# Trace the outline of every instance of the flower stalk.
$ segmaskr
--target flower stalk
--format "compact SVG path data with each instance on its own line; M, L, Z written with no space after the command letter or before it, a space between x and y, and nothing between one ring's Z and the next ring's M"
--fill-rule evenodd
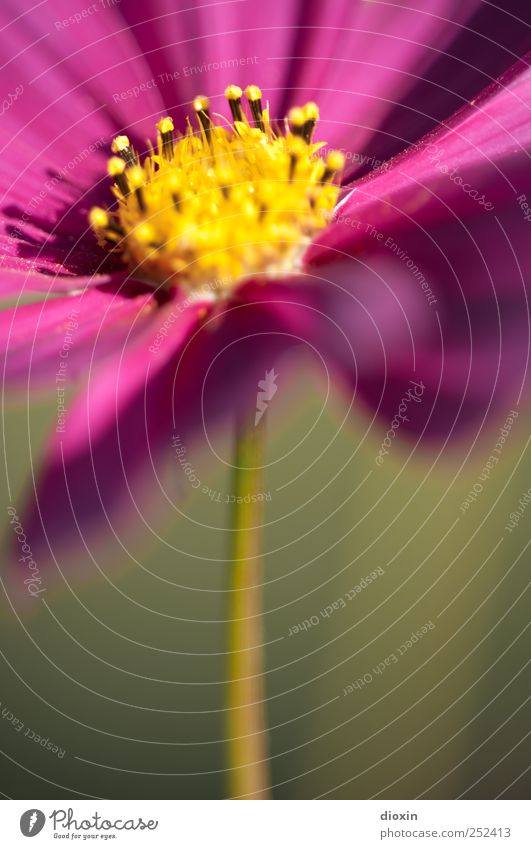
M246 497L262 492L264 444L265 429L263 420L255 426L254 419L242 418L237 425L234 468L234 493L236 497L233 510L233 529L230 586L227 704L228 798L268 799L270 786L266 721L264 702L264 646L262 612L262 587L263 577L261 555L263 516L263 501Z

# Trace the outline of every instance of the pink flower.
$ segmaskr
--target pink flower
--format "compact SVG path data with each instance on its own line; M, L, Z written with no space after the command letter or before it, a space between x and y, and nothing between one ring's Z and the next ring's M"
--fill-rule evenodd
M530 41L518 18L530 13L522 1L513 15L473 0L412 0L407 9L394 2L227 2L175 9L175 1L94 3L81 19L66 0L50 0L33 8L9 1L2 6L0 40L3 54L2 175L2 290L5 296L39 293L55 297L2 311L0 318L6 388L28 391L41 387L58 399L58 420L35 496L21 522L34 551L68 541L75 545L146 501L176 432L186 440L239 405L255 409L257 380L294 344L311 344L346 390L349 403L360 403L388 429L411 385L423 399L402 413L400 433L442 444L465 427L479 430L491 415L517 408L525 384L529 336L527 295L531 254L530 71L524 56ZM332 223L315 237L300 266L265 282L259 273L243 277L223 298L191 298L183 288L156 288L126 272L120 259L99 247L86 221L90 206L111 202L105 168L112 138L126 131L140 148L161 116L169 113L181 125L199 91L211 97L211 112L227 112L222 93L229 83L243 85L260 84L274 117L282 118L293 104L316 100L322 113L318 136L346 153L345 186ZM61 410L62 388L83 377L86 386L67 411Z

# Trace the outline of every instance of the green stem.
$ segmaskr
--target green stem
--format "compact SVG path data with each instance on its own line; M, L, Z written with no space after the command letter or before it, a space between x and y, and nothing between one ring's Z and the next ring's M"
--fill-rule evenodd
M264 448L264 427L261 422L255 427L253 419L238 422L234 468L234 491L233 530L229 620L227 728L229 798L263 799L269 797L270 786L266 724L264 702L264 662L262 612L262 581L261 546L263 519L263 501L251 498L245 501L244 497L262 493L262 471Z

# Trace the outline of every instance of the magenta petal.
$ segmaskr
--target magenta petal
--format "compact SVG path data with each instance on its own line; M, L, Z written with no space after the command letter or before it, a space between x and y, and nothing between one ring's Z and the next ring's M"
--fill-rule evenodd
M531 255L530 224L524 220L519 210L507 210L494 218L477 218L432 229L429 234L402 234L392 240L407 259L390 259L376 250L366 258L369 264L387 263L388 280L411 259L414 264L410 270L410 284L425 296L425 319L422 335L415 337L414 349L389 350L387 358L374 359L370 371L362 375L358 385L360 395L382 418L382 423L387 430L411 379L424 384L422 404L415 404L407 421L401 424L401 433L435 438L442 442L467 429L472 439L485 423L502 425L509 410L517 410L529 382Z
M320 136L332 145L345 147L350 154L358 154L366 149L372 138L427 69L462 32L462 28L481 5L477 0L465 3L454 0L415 0L406 4L390 2L369 2L355 3L345 0L328 4L317 1L304 4L304 12L290 52L284 55L277 46L271 54L274 60L290 62L287 78L288 95L282 107L310 99L318 102L321 113Z
M56 429L34 496L30 500L23 523L33 551L45 562L50 556L60 556L67 547L90 546L113 531L114 523L146 507L154 487L159 486L157 471L161 456L167 458L171 449L173 407L172 389L179 353L199 321L197 306L182 309L173 301L153 313L141 334L124 339L121 349L105 368L91 375L86 391L72 403ZM171 329L167 336L160 336L162 326ZM95 343L95 360L98 356L99 343Z
M474 104L454 117L446 128L394 162L388 172L359 182L344 202L335 225L322 235L322 245L315 245L309 253L317 264L351 253L382 273L392 286L395 275L409 274L409 284L425 297L423 334L414 337L414 349L390 348L386 357L374 358L370 371L360 377L358 384L360 394L382 417L388 428L411 380L424 382L423 404L415 404L400 433L422 434L444 440L465 428L480 428L485 421L494 422L519 404L526 382L529 349L530 223L531 176L529 171L531 78L528 67L516 66L497 87L489 90Z
M239 296L233 302L221 303L215 309L211 303L172 301L157 311L139 337L125 339L121 352L91 379L86 392L72 405L49 450L47 463L23 523L34 549L44 560L50 553L57 556L67 546L89 546L120 529L123 518L139 522L152 495L161 485L162 470L172 453L172 437L178 433L189 446L195 438L204 438L205 421L210 428L219 417L234 414L241 399L254 406L262 367L286 341L277 332L286 329L262 306L247 302ZM99 343L95 343L94 362L98 360Z
M141 5L129 4L123 10L152 68L152 73L168 108L189 104L199 89L213 99L213 109L226 113L223 91L228 82L245 87L250 81L261 85L274 117L283 117L289 107L309 99L317 100L322 111L321 137L334 144L345 144L355 131L355 150L359 151L415 83L419 74L437 60L446 46L462 33L462 27L480 6L479 0L464 4L455 0L434 0L428 10L420 0L405 7L401 4L355 3L350 0L337 0L332 4L311 0L302 4L295 0L270 4L253 1L200 5L178 11L170 0L155 0L149 17Z
M250 284L236 293L234 299L214 305L195 304L187 309L173 301L159 310L141 336L125 341L120 356L108 362L104 371L92 378L86 393L69 409L61 432L56 433L36 494L36 501L22 521L33 548L44 560L47 549L57 556L65 545L90 545L115 530L118 534L124 515L138 522L155 488L160 487L161 471L172 453L172 437L178 434L189 449L196 438L204 440L220 417L235 415L240 408L255 409L257 385L266 368L271 368L286 351L307 341L322 346L326 356L325 335L314 333L322 318L318 313L319 295L271 282L271 288ZM204 307L211 312L200 319L199 308ZM300 318L310 314L305 328ZM96 342L94 360L99 354Z
M176 410L176 428L187 444L194 434L204 440L203 429L210 431L220 417L256 409L257 385L266 371L282 369L283 357L296 349L303 353L325 379L346 385L353 402L358 378L370 371L373 362L390 351L412 351L415 338L422 338L425 319L424 298L417 289L412 289L405 274L396 275L391 283L360 262L350 261L321 268L313 275L295 275L283 280L252 281L241 287L233 301L219 306L183 357L176 382L176 398L187 397L186 410Z
M240 411L247 414L255 408L257 382L282 354L300 343L274 301L262 296L270 287L250 283L239 288L231 298L213 303L208 317L183 350L174 368L173 389L168 395L173 404L173 427L188 442L196 439L205 440L205 431L211 429L223 418L232 418ZM165 393L161 391L160 405L168 403Z
M318 243L311 248L307 257L310 262L322 262L328 249L351 252L369 248L376 242L371 228L396 233L416 228L422 228L464 216L491 216L508 203L518 207L518 196L529 190L528 175L529 151L531 147L531 71L527 63L522 62L513 67L499 82L485 90L474 102L456 114L439 131L428 136L416 146L393 160L380 172L356 182L339 205L332 225L319 236Z
M303 275L279 281L268 281L266 285L248 284L242 294L246 299L267 308L268 312L284 330L293 345L310 346L322 358L325 368L334 376L339 368L342 377L348 373L350 386L356 383L357 375L371 370L373 362L391 350L412 351L415 338L422 335L425 319L424 299L418 289L412 287L404 269L398 269L390 280L384 268L372 267L361 258L338 261L324 265Z
M39 291L62 292L82 289L89 285L103 284L123 269L123 264L118 256L106 253L98 248L94 240L94 250L79 245L77 249L65 248L58 241L46 240L39 243L26 238L9 243L10 254L5 254L0 259L0 268L2 272L2 290L8 292L18 278L21 282L21 288L28 292ZM47 278L48 284L43 283Z
M2 352L4 382L9 388L56 384L56 374L64 369L62 388L90 368L93 357L100 358L120 348L124 339L137 333L147 318L157 308L152 293L139 286L135 295L133 285L123 287L123 274L110 286L88 289L82 293L11 308L0 312L0 348Z
M250 0L244 2L186 3L180 10L172 0L154 0L149 7L136 3L124 4L123 12L151 66L152 74L168 109L178 110L183 121L195 95L204 94L212 98L212 110L227 114L227 104L223 97L225 86L234 83L244 88L251 83L261 86L275 116L283 96L288 61L272 61L270 57L276 49L289 56L294 31L300 22L301 5L297 0L289 0L269 4Z
M507 0L502 4L482 3L468 20L466 27L458 28L455 39L450 42L443 51L432 51L432 64L415 82L411 91L393 109L370 143L370 149L364 150L360 156L353 160L346 174L361 173L375 169L381 159L388 159L442 123L512 65L516 58L523 56L531 49L531 7L527 0Z
M107 252L100 248L88 224L88 211L91 206L106 204L109 200L108 182L105 176L105 144L85 148L86 156L82 156L77 166L70 169L67 163L58 169L50 158L41 154L37 148L21 143L9 145L0 158L0 182L3 192L0 202L0 253L2 266L24 270L34 269L56 274L83 274L110 269L112 265ZM91 170L95 165L98 172L98 183L88 189L92 181Z
M423 381L423 404L416 404L400 428L401 433L422 434L444 440L465 428L480 428L485 421L493 422L518 406L527 382L529 346L529 299L531 292L530 212L531 182L528 167L531 134L529 118L531 79L529 69L517 67L496 87L450 121L450 126L395 161L388 173L361 181L344 203L336 223L309 253L319 263L350 252L372 267L387 264L389 281L406 270L411 286L425 296L423 334L414 338L414 348L391 357L374 358L371 369L358 380L359 393L382 417L388 428L411 380Z
M0 200L2 230L0 252L11 258L8 265L13 268L15 256L45 271L86 274L98 269L105 258L87 227L87 211L90 206L109 199L105 165L112 137L124 129L142 139L152 134L155 121L160 115L163 104L156 87L150 88L144 85L150 76L149 67L120 12L120 4L94 4L77 10L64 0L49 0L21 11L20 4L6 0L0 11L0 73L4 107L0 129ZM135 86L144 86L141 97L121 97L121 92ZM102 191L85 192L99 182Z
M156 88L143 90L141 103L136 97L121 99L117 95L123 90L143 84L150 77L149 68L120 12L120 4L98 7L79 22L72 17L83 9L76 9L66 0L47 0L21 13L20 5L12 0L5 0L0 15L2 34L0 48L2 91L14 93L16 85L23 88L22 94L15 99L5 117L9 124L17 128L11 143L37 139L42 154L50 156L53 151L57 166L64 166L88 144L102 137L106 140L117 129L132 125L142 137L151 129L151 121L145 119L158 113L162 103ZM145 123L138 123L139 115Z
M23 260L14 261L11 268L9 259L4 258L0 267L0 300L18 296L23 297L35 294L77 294L88 288L103 287L109 284L120 285L121 281L125 282L128 276L126 272L115 274L97 274L89 277L83 276L40 273L33 268L32 264Z

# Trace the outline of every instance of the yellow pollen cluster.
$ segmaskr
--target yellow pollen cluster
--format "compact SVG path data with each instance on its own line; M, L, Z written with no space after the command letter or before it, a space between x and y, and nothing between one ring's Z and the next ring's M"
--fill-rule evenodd
M150 154L141 159L124 134L114 139L108 169L117 203L109 211L96 207L90 211L89 220L100 242L120 253L133 274L160 284L181 284L195 290L215 281L218 293L257 273L277 274L292 271L311 238L326 225L340 189L333 180L345 163L341 153L331 151L325 160L318 153L325 143L312 143L313 132L319 116L315 103L291 110L281 129L270 121L268 108L263 108L260 88L249 85L245 92L250 116L245 115L242 103L243 90L233 84L224 91L232 114L232 123L219 114L215 123L206 97L196 97L193 104L199 126L195 133L189 121L185 135L176 134L171 117L163 117L157 124L157 150L149 143Z

